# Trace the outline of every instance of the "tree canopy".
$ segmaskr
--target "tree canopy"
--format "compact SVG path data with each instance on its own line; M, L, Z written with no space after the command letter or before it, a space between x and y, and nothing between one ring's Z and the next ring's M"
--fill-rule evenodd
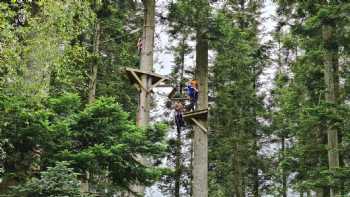
M253 0L141 0L2 0L0 4L0 195L36 197L47 196L144 196L144 187L155 189L164 196L224 197L269 196L333 197L350 195L350 104L350 2L342 0L269 0L265 1ZM197 116L174 108L182 104L186 110L191 100L187 94L188 80L197 80L198 99L194 110L208 110L208 114ZM173 114L187 116L185 125L176 127ZM127 73L126 67L139 70Z

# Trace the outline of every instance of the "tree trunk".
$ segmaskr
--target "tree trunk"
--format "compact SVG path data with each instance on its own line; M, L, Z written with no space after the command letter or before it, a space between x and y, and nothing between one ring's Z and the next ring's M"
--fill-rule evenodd
M18 184L16 180L13 178L4 178L0 183L0 193L3 194L4 194L9 191L10 187L16 186Z
M241 168L240 155L240 149L239 142L235 142L235 144L233 148L233 154L234 152L233 158L233 162L232 160L233 166L234 181L235 195L237 197L244 197L244 190L243 177Z
M193 197L208 197L208 141L207 134L202 131L198 126L194 126L194 133L193 144L194 148L193 173ZM196 45L196 69L195 76L199 83L199 88L198 109L208 109L208 43L207 34L206 30L198 29L196 35L197 44ZM207 122L199 121L203 125L207 125Z
M152 72L153 68L153 52L154 44L155 22L155 0L143 0L144 10L144 23L142 41L143 42L140 60L140 70L148 72ZM137 121L137 127L144 127L148 126L150 119L150 112L151 94L147 91L142 88L140 88L139 104L138 108ZM145 186L141 185L132 185L130 189L134 192L142 196L144 195L145 190ZM141 81L143 85L147 89L151 87L152 79L148 78L145 74L141 76ZM138 161L144 165L148 165L147 159L138 156ZM129 196L134 196L133 194Z
M283 197L287 197L287 189L288 191L287 184L287 174L284 168L282 168L282 195ZM285 142L285 138L283 135L282 140L282 144L281 142L282 146L282 160L286 159L285 158L286 153Z
M100 24L97 20L95 27L95 32L93 44L93 53L95 57L95 60L91 66L91 68L89 76L88 94L88 103L91 103L95 101L96 97L96 90L97 78L98 64L97 57L98 59L100 40Z
M193 169L194 153L194 145L192 140L190 151L190 168L191 172L190 177L191 182L193 183ZM192 197L193 195L193 185L191 185L189 195L190 196Z
M308 191L307 193L307 197L312 197L311 191Z
M181 137L181 128L177 128L177 132L176 149L176 165L175 170L176 168L175 177L175 197L180 197L181 181L182 170L181 157L181 148L182 144ZM184 72L185 51L185 38L184 36L181 42L181 57L180 74L179 87L180 89L178 90L182 96L183 91L182 90L183 88L181 84L182 84Z
M181 58L180 75L179 85L180 91L179 89L181 96L183 93L183 84L182 84L184 77L185 58L186 48L185 44L186 40L186 36L184 35L183 39L182 37L181 46L182 44L181 53Z
M336 87L335 70L334 59L337 55L338 51L335 50L334 36L334 32L335 28L334 25L330 25L326 24L328 25L323 25L323 40L325 49L324 60L324 74L326 89L326 93L325 97L327 103L332 104L336 104L337 100L336 95ZM327 127L328 151L328 162L330 170L334 170L339 167L339 162L338 139L338 134L337 129L333 128L333 124ZM330 197L334 197L338 195L338 191L334 187L330 187Z
M316 192L316 197L324 197L323 189L321 188L317 188L315 192Z
M258 159L259 161L258 154L259 150L258 139L258 120L257 122L258 116L256 110L256 106L252 105L254 106L251 106L252 115L252 119L254 123L253 128L253 143L252 147L253 151L255 164L253 167L253 196L255 197L259 197L259 189L260 183L259 170ZM253 87L253 95L254 102L258 103L258 99L257 95L258 89L257 91L258 75L256 68L254 65L252 72L253 77L254 76L252 83Z
M144 8L144 24L142 41L143 43L143 47L141 52L140 69L147 72L152 72L153 66L153 51L154 43L155 21L155 0L143 0ZM151 95L145 90L141 88L140 96L140 100L137 123L139 127L143 127L148 125L150 118L150 107ZM146 75L142 75L141 80L144 86L148 89L151 85L151 79L148 79Z
M180 187L182 170L181 161L181 128L178 127L177 130L176 150L176 161L175 178L175 197L180 197Z
M281 37L281 33L279 29L278 34L278 63L279 69L282 69L283 65L284 64L288 64L288 58L286 57L284 62L282 62L282 56ZM282 195L283 197L287 197L288 186L287 183L287 175L286 171L283 166L282 169L282 175L281 179L282 183ZM280 159L278 160L283 161L284 161L286 157L286 138L282 133L281 140L281 152L282 154Z
M95 58L90 68L89 78L88 91L88 103L92 103L95 101L96 97L96 90L98 66L98 62L97 60L99 52L100 42L100 35L101 31L100 27L100 23L97 21L95 25L95 30L93 44L93 53L95 57ZM82 194L86 194L90 191L89 186L89 173L90 172L86 171L84 176L81 181L81 183L80 190Z
M259 193L260 178L259 175L259 168L258 166L254 166L253 169L253 195L254 197L258 197L260 196ZM256 162L258 159L258 147L257 136L254 136L255 140L254 138L254 143L253 147L254 151L254 155Z

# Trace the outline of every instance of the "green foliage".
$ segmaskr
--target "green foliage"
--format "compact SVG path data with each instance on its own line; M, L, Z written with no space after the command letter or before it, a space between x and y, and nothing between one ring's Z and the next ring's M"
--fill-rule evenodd
M30 179L23 184L12 188L10 196L37 197L65 197L63 196L75 197L90 196L88 195L82 195L80 192L80 182L78 179L78 174L74 173L73 169L68 167L70 163L64 162L57 162L54 167L50 167L45 171L40 172L40 177L38 178L35 177Z
M85 172L90 171L90 183L96 186L95 190L102 191L107 188L111 193L116 190L126 190L128 185L136 181L147 184L153 183L163 173L163 169L143 166L138 160L139 156L161 157L166 147L163 142L166 129L164 125L156 125L142 129L136 127L134 120L137 102L137 92L119 70L121 66L134 66L138 59L136 45L139 34L131 33L140 23L140 17L135 15L137 11L134 1L76 1L72 0L56 1L0 1L0 119L1 187L4 191L9 185L21 183L35 176L48 166L53 166L57 161L70 160L75 172L81 173L78 179L84 179ZM90 68L92 64L98 64L97 90L96 96L102 98L91 104L86 105ZM92 46L95 40L94 29L97 22L101 23L100 48L99 53L95 53ZM129 176L129 171L134 173Z
M14 13L8 16L7 21L9 25L6 29L11 37L6 37L1 41L5 46L2 51L1 66L4 77L3 85L10 94L25 94L29 96L38 96L47 95L49 88L50 74L60 72L60 66L64 58L64 52L65 48L69 48L68 43L70 42L83 32L94 19L92 12L88 10L88 2L73 1L67 0L66 2L56 1L38 1L19 3L2 3L2 5L9 7L7 13ZM16 22L21 15L25 20L22 25Z
M42 104L34 103L29 103L23 98L3 98L0 104L1 114L0 119L1 125L1 139L7 139L4 149L6 156L4 180L10 180L14 179L21 181L37 173L35 166L45 167L51 165L58 160L70 160L76 171L81 173L88 171L92 174L91 182L97 181L96 184L101 184L101 192L107 183L120 188L126 189L129 184L137 181L142 183L149 184L158 179L163 172L162 169L143 166L137 159L138 155L148 156L158 158L162 156L166 148L163 139L166 129L165 125L156 125L143 129L137 128L134 122L130 121L128 115L114 99L102 97L95 102L84 107L81 103L81 99L75 94L66 94L61 96L49 99L47 103ZM103 173L105 181L94 180L95 176L100 178ZM36 155L39 150L39 157Z
M215 28L211 33L211 44L217 53L213 69L213 86L215 98L215 104L212 108L211 128L216 131L211 134L209 144L209 155L210 165L213 169L210 173L210 196L244 196L243 191L256 196L256 192L264 192L260 189L264 183L266 170L266 159L258 153L260 149L259 141L262 136L264 127L257 120L265 116L265 110L262 103L262 97L257 95L260 86L258 82L258 77L261 73L267 60L267 46L259 44L257 37L259 33L257 29L258 21L253 16L259 15L261 5L256 1L252 1L247 7L243 6L237 1L231 1L225 4L228 9L219 10L215 19Z
M338 1L278 1L278 8L281 24L288 25L289 31L277 32L282 38L282 50L287 50L284 54L280 52L280 58L286 60L279 62L281 67L288 66L289 71L279 73L285 76L282 82L278 75L275 79L277 86L273 93L274 97L274 111L272 117L272 126L274 133L288 142L285 149L277 154L281 155L279 165L285 176L289 177L292 187L298 191L310 191L329 190L330 186L336 188L344 194L348 193L348 183L339 177L347 174L347 162L345 158L345 148L341 145L348 140L342 137L348 130L347 120L349 109L346 99L347 90L341 87L340 80L348 81L346 75L347 65L342 62L340 57L347 59L349 51L346 46L349 41L346 35L346 28L349 18L345 13L350 3ZM340 168L335 170L329 170L328 164L327 129L334 128L339 132ZM334 68L333 73L337 99L334 104L326 100L327 88L324 75L326 66L325 57L328 53L334 55L333 60ZM324 25L330 25L335 32L329 42L325 41L323 36L326 32ZM290 53L295 54L295 59L285 55ZM337 66L344 66L345 70L338 70ZM283 20L288 17L289 22ZM293 177L288 176L293 173Z

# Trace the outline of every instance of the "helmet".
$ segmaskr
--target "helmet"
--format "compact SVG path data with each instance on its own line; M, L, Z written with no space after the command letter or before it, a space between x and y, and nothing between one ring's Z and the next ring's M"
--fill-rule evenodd
M191 80L191 82L190 82L192 86L193 86L197 87L198 85L198 81L196 80Z

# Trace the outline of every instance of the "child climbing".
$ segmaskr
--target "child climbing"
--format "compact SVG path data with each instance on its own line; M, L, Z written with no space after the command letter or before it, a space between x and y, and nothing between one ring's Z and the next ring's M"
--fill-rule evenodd
M180 101L176 101L175 106L175 121L177 128L178 129L179 129L184 126L183 113L184 109L182 103Z
M187 106L187 110L191 111L195 111L195 107L198 99L198 84L197 80L193 80L189 81L189 82L187 86L187 92L190 102L191 103Z

